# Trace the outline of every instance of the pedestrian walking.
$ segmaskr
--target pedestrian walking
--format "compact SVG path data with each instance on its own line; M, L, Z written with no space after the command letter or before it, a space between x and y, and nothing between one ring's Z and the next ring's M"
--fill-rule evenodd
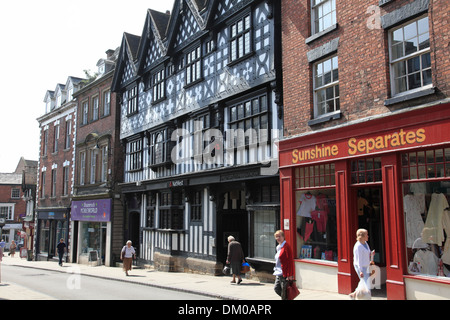
M132 241L128 240L125 246L122 248L120 258L123 262L123 269L127 275L125 276L129 276L128 271L132 270L132 264L133 258L135 258L136 253L134 247L132 247Z
M226 263L231 265L232 272L233 278L231 283L236 283L236 276L238 279L237 284L239 285L242 281L241 275L241 271L242 263L245 262L243 250L241 244L232 236L228 236L228 251Z
M278 244L276 248L274 273L272 274L276 276L276 279L274 287L274 291L280 296L282 300L288 300L287 292L287 288L288 282L294 280L294 267L293 252L290 246L286 241L284 232L280 230L275 232L274 236Z
M370 265L374 263L371 260L371 256L372 254L368 242L369 237L367 229L358 229L356 233L357 239L353 249L353 262L354 268L359 278L364 281L368 290L370 291L368 284L368 280L370 276ZM355 291L348 296L352 299L355 299L357 292Z
M9 254L12 258L14 258L17 246L14 240L12 240L9 248L10 251Z
M59 259L59 265L62 266L63 264L63 258L66 251L67 246L66 245L63 238L61 238L59 244L57 246L57 251Z

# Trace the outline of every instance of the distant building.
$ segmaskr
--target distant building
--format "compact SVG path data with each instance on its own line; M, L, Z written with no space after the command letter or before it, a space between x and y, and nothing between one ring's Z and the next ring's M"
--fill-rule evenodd
M32 234L32 230L23 228L33 216L36 185L36 173L37 161L24 160L23 156L20 160L14 173L0 173L0 219L4 219L4 225L2 228L2 239L6 242L8 247L13 239L18 244L22 244L22 240L25 241L24 245L29 245L28 239Z
M69 223L71 203L71 197L73 192L74 174L76 115L77 102L73 98L73 94L81 88L83 79L69 76L65 84L57 84L55 91L47 91L44 101L45 105L45 114L37 119L40 129L40 138L39 161L37 179L38 183L36 213L35 260L47 260L52 259L56 252L56 245L62 237L69 245L69 253L71 248L69 240Z

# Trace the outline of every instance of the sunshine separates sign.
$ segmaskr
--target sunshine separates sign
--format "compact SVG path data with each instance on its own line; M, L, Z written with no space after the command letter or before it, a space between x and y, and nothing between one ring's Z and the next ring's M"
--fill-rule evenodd
M290 151L290 154L281 154L281 160L285 165L302 164L320 161L367 155L399 150L419 146L431 145L437 143L450 142L450 138L448 124L437 124L428 126L422 126L415 128L401 129L390 132L385 132L374 135L367 135L359 137L353 137L336 142L319 144L303 148L294 149Z

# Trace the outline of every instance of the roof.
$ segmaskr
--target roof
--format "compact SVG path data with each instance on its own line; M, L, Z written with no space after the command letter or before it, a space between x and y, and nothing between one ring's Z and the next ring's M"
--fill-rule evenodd
M22 183L22 174L10 173L0 173L0 184L3 185L21 185Z

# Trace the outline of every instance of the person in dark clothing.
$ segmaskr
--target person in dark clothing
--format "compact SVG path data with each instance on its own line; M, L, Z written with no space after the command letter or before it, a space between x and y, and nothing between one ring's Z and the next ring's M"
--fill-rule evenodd
M231 283L236 283L235 279L237 275L238 280L237 284L240 284L242 281L241 274L241 270L242 264L245 260L244 259L244 255L242 247L240 243L236 241L234 237L229 235L228 240L229 244L228 245L228 252L226 264L227 263L231 264L231 266L233 277L233 281L232 279Z
M62 239L61 237L60 242L57 246L57 250L59 258L59 265L62 266L63 264L63 260L64 254L66 250L66 245L63 238Z

